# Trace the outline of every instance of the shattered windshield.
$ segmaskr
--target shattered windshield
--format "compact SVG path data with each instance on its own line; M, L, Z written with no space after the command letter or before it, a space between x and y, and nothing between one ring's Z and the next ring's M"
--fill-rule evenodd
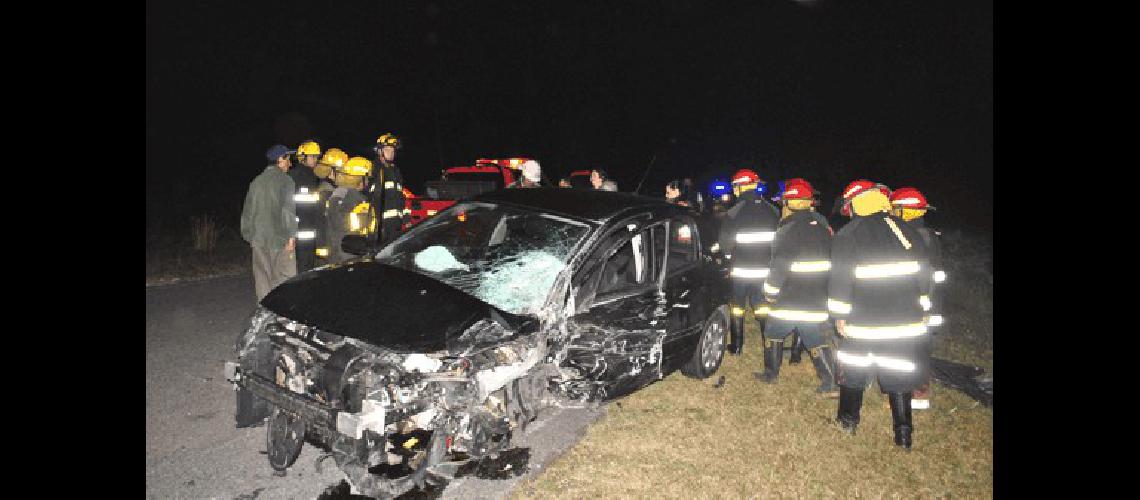
M508 312L516 314L533 314L542 306L558 273L564 268L572 250L586 235L591 228L588 224L551 215L520 210L487 203L461 203L427 221L388 246L377 255L377 261L423 274L448 284Z

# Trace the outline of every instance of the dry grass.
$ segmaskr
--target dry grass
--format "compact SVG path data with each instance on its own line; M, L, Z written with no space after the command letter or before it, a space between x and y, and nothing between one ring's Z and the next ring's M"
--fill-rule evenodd
M164 236L148 234L146 245L146 286L215 276L239 274L250 270L252 256L250 247L235 230L214 223L206 218L195 218L190 225L190 231Z
M581 441L543 473L515 488L514 497L617 498L988 498L993 496L993 412L960 393L934 383L931 410L914 410L915 444L911 453L895 448L887 399L873 386L866 391L858 435L848 437L833 423L838 401L815 396L816 378L806 354L802 364L783 367L779 385L761 385L751 374L762 366L758 327L750 324L744 357L727 357L718 374L705 381L691 380L678 373L610 405L608 414L591 427ZM968 239L956 241L947 257L972 264L948 266L947 317L956 319L955 327L936 338L935 356L981 365L992 371L992 285L976 263L979 255L993 252L984 243ZM727 376L724 388L711 387L719 375Z

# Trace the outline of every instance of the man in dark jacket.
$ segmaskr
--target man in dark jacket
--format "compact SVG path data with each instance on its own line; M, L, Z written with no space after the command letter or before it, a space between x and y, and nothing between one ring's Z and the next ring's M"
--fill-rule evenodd
M927 226L923 217L928 210L935 210L934 206L929 206L924 194L912 187L903 187L893 191L890 197L893 214L912 225L922 236L927 247L931 266L933 286L929 296L931 308L927 325L932 335L937 334L943 323L940 288L939 283L945 282L946 276L942 263L940 239L941 233ZM930 383L929 375L922 385L914 391L912 399L912 409L930 409ZM927 360L932 350L932 341L928 338L926 344L926 352Z
M373 237L378 247L382 247L399 236L405 217L410 211L405 209L405 197L403 193L403 177L395 162L396 151L402 147L401 141L392 133L385 133L378 138L374 150L377 156L373 166L373 173L368 192L368 198L379 222L379 232Z
M843 192L853 218L834 236L828 290L828 308L842 337L837 354L840 390L837 420L843 429L853 433L859 423L863 392L871 380L877 378L880 388L889 398L896 445L910 450L913 428L911 413L912 392L926 379L925 347L932 277L926 246L921 235L911 225L889 213L891 206L883 187L867 181L855 181Z
M256 297L258 302L275 287L288 278L297 274L294 252L297 223L293 199L294 189L293 181L286 173L292 165L289 156L292 152L282 145L275 145L267 151L266 156L270 164L250 183L243 206L240 223L241 236L252 246L252 263Z
M761 285L768 276L771 256L771 248L779 218L777 209L757 194L756 189L760 181L759 175L748 169L740 169L733 177L732 184L739 201L727 212L719 234L719 245L721 250L731 262L730 276L733 281L733 303L730 330L731 342L727 352L737 355L741 354L744 341L744 322L746 314L753 317L762 308Z
M765 297L771 304L764 333L766 338L764 353L765 371L755 375L766 383L776 383L779 374L785 339L794 332L798 332L813 361L820 384L816 392L832 397L838 397L838 390L835 384L835 369L830 340L822 326L829 318L827 307L827 288L832 231L824 217L813 210L814 191L809 182L797 178L787 181L780 196L783 216L775 238L769 275L763 286Z

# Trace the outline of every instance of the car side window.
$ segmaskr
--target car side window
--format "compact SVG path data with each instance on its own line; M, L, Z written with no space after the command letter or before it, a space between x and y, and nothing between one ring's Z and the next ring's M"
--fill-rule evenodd
M640 231L622 244L607 258L602 270L601 279L598 285L596 295L600 295L627 290L640 288L654 284L664 262L665 240L664 236L665 227L662 223Z
M670 224L670 234L668 268L669 274L686 269L697 262L699 255L698 251L699 237L695 226L691 221L683 219L673 219Z

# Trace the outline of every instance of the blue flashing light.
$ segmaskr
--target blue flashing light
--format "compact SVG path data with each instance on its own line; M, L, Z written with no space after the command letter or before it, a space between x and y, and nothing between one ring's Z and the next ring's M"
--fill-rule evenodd
M714 180L710 185L710 192L714 197L731 192L731 186L727 182L720 180Z

